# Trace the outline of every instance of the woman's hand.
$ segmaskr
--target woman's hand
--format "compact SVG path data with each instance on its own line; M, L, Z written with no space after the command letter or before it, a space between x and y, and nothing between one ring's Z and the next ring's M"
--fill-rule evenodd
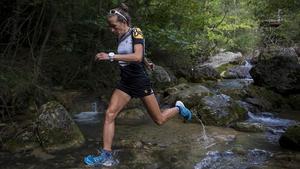
M98 59L99 61L104 60L109 60L109 57L107 53L101 52L97 54L96 54L95 58L96 62Z

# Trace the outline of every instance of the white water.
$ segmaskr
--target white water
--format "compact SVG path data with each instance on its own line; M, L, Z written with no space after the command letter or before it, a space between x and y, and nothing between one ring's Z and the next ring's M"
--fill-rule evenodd
M263 150L258 149L254 149L252 150L248 150L246 154L244 155L239 155L229 150L229 151L222 152L216 151L209 151L206 153L206 157L194 166L194 169L243 169L250 168L254 166L258 166L262 164L269 159L272 155L270 152Z
M75 118L74 120L78 122L82 122L84 123L86 122L91 123L95 123L99 122L99 114L101 113L96 110L98 109L97 102L93 102L91 105L91 111L83 112L79 112L81 113L77 114L74 116Z
M257 115L252 114L254 113L248 112L249 120L247 121L254 122L255 122L263 124L267 126L276 127L281 127L279 126L286 127L293 125L298 123L297 122L293 120L285 119L276 118L269 114L268 116L262 115L267 113L261 113L263 114L259 116Z

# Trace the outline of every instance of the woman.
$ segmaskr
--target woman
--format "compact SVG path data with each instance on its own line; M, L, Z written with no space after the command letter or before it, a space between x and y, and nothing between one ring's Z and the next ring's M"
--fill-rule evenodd
M103 148L98 156L90 155L86 156L84 159L85 164L90 166L101 165L109 166L113 164L112 153L112 144L115 128L115 118L125 105L129 102L131 98L140 98L143 102L149 114L156 124L161 125L169 119L179 113L185 120L191 120L192 114L184 105L181 101L176 101L175 107L167 109L161 112L158 103L151 87L150 81L144 67L144 64L153 69L153 64L149 63L144 57L144 41L142 31L138 28L130 28L130 21L131 19L127 11L128 9L126 5L122 4L119 8L111 9L107 17L107 21L112 32L118 36L118 55L112 52L108 53L101 52L96 55L96 60L101 61L109 60L112 61L118 61L120 66L121 74L121 79L113 93L107 111L106 109L103 133Z

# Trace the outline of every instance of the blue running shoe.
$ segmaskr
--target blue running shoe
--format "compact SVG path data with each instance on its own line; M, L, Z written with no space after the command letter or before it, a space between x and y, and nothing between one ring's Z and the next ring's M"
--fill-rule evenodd
M113 159L112 153L108 151L104 150L102 150L99 156L89 155L85 157L84 158L84 163L88 166L111 166L115 164L116 163Z
M186 120L191 120L192 116L192 115L191 111L184 106L183 102L179 101L176 101L175 106L179 108L179 114Z

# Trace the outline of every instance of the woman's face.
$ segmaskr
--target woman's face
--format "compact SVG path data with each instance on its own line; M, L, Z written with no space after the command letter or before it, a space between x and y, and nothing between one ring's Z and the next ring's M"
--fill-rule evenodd
M117 35L121 35L121 33L123 33L126 27L126 24L122 22L118 21L117 16L115 15L113 16L112 16L108 18L108 22L110 29L112 32L113 33Z

